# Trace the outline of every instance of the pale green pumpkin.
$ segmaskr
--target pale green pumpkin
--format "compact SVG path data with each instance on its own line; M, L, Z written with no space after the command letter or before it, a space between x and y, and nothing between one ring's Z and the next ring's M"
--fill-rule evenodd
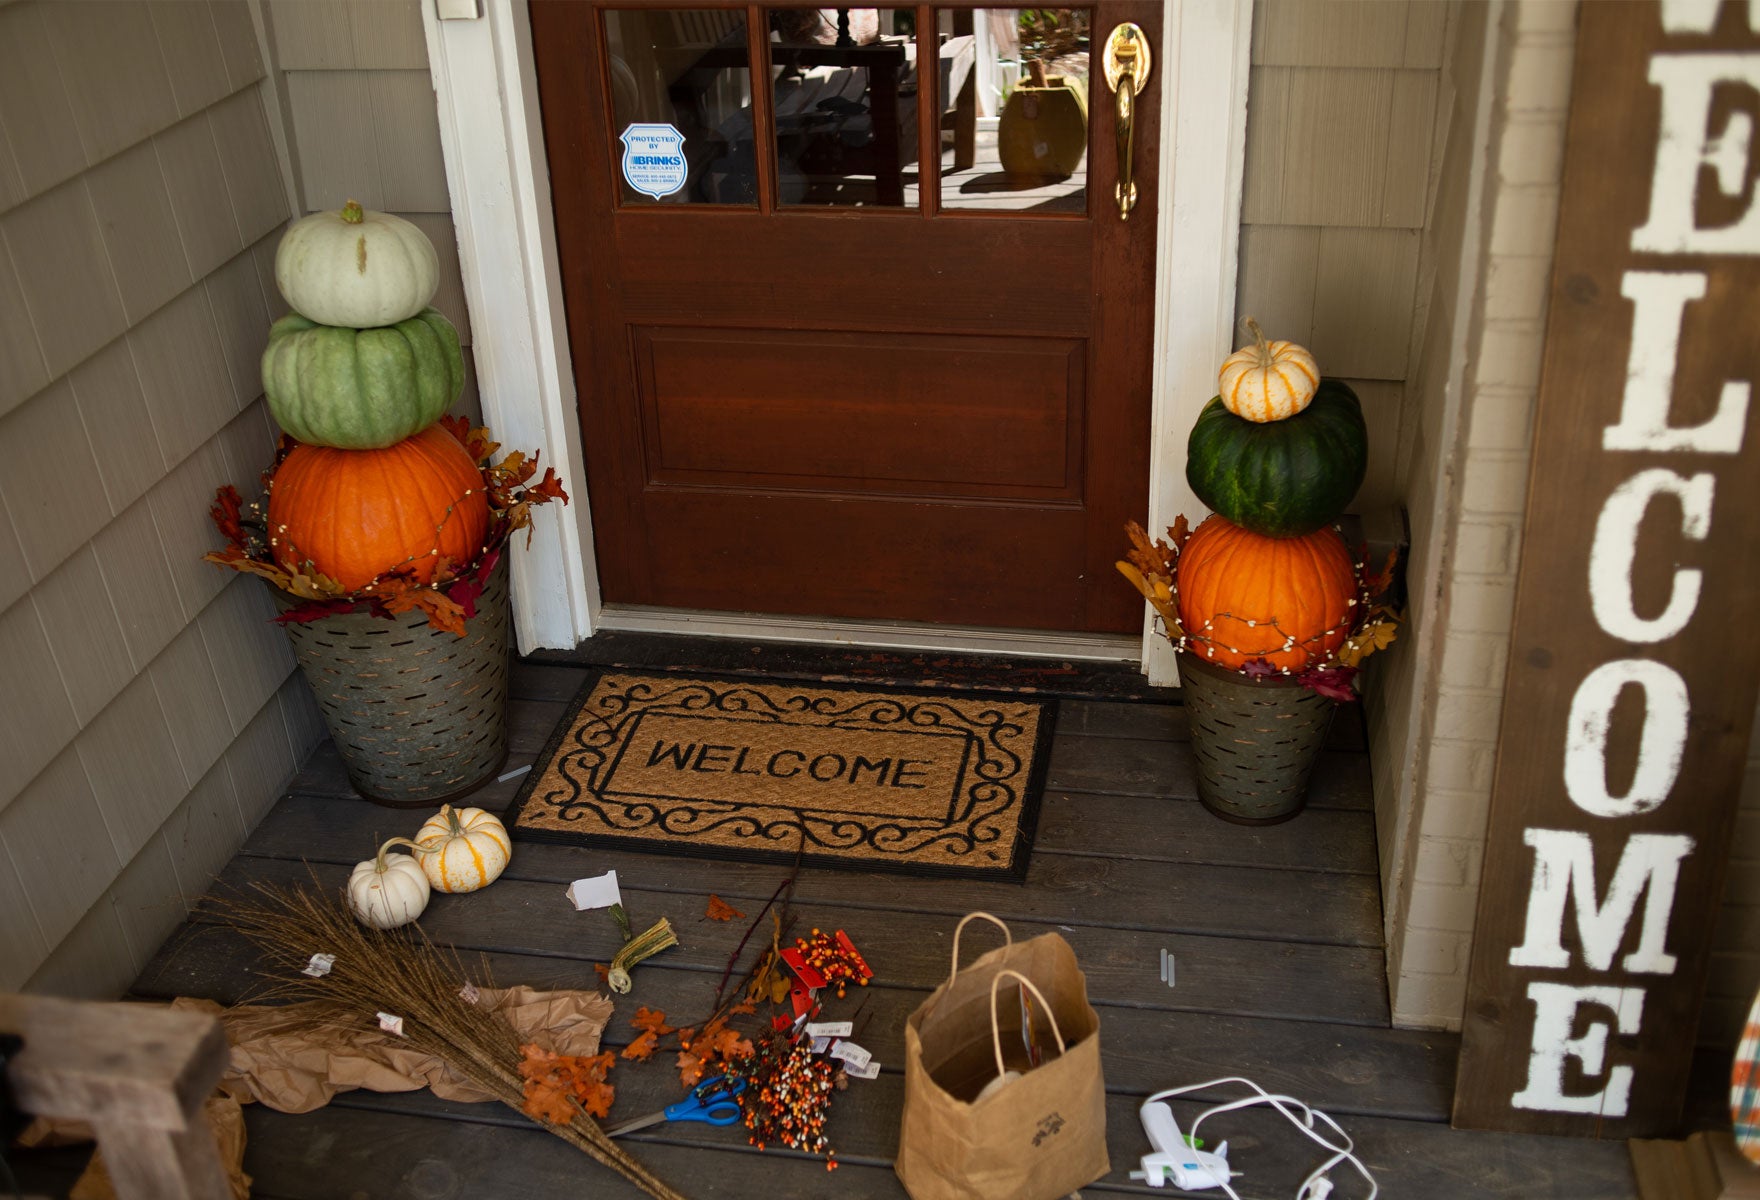
M313 213L291 224L276 249L275 274L278 288L293 310L318 323L342 327L366 328L389 325L414 317L433 300L439 281L438 253L418 226L393 214L366 210L351 199L342 210Z
M390 326L359 329L319 325L294 312L273 324L261 364L263 385L272 414L284 430L300 442L352 450L386 448L432 424L457 400L463 386L464 368L458 335L451 323L435 309L429 307L413 317Z

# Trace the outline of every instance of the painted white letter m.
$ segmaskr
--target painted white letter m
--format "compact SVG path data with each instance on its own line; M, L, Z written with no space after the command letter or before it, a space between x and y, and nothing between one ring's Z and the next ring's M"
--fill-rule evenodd
M1679 834L1633 834L1626 843L1604 901L1597 903L1592 841L1586 832L1529 828L1523 838L1536 852L1523 944L1511 950L1508 961L1514 966L1565 968L1571 961L1562 941L1567 897L1574 891L1577 928L1584 960L1593 970L1604 971L1610 967L1635 912L1641 891L1646 893L1638 947L1621 963L1627 972L1672 974L1678 961L1665 950L1668 925L1677 886L1681 860L1693 850L1693 838Z

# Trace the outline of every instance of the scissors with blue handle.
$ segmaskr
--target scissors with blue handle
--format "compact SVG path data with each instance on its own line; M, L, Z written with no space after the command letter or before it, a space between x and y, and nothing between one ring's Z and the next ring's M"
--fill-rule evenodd
M731 1082L724 1076L716 1076L697 1085L685 1099L658 1112L626 1121L606 1129L607 1135L613 1138L663 1122L695 1121L718 1126L732 1125L740 1119L741 1109L737 1099L747 1086L747 1080L739 1079Z

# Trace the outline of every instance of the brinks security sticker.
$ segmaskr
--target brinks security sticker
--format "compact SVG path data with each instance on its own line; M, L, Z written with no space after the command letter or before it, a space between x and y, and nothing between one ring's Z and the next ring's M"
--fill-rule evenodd
M682 152L685 137L674 125L661 123L633 123L619 136L625 147L622 163L623 176L633 190L659 200L680 191L687 181L688 165Z

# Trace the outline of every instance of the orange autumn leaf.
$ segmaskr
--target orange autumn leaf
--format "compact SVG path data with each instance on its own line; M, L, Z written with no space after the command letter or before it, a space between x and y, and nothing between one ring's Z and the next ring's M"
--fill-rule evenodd
M609 965L605 963L594 963L594 969L602 986L608 986Z
M572 1121L578 1107L597 1117L607 1116L615 1096L615 1088L604 1080L615 1062L615 1055L609 1052L594 1056L563 1056L545 1050L533 1043L520 1047L524 1056L518 1068L525 1082L522 1110L535 1119L555 1124L566 1124Z
M649 1059L658 1047L659 1034L649 1029L624 1048L620 1056L625 1059L639 1061Z
M554 1083L538 1080L528 1080L525 1084L522 1111L534 1119L552 1124L565 1125L571 1122L576 1112L570 1091Z
M755 1004L748 1000L735 1005L728 1009L729 1015L751 1014L755 1014L756 1010Z
M687 1049L691 1046L695 1031L694 1027L685 1027L677 1030L680 1045Z
M674 1031L674 1027L666 1024L664 1011L640 1006L630 1023L634 1028L651 1032L658 1037Z
M677 1062L681 1083L686 1088L692 1087L702 1079L704 1072L704 1061L686 1049L678 1053Z
M719 921L729 921L736 918L743 918L744 914L725 902L717 895L711 894L708 900L706 915L710 920Z
M736 1030L724 1029L719 1032L711 1046L711 1054L705 1056L705 1061L716 1056L725 1061L748 1057L755 1051L750 1040L741 1038Z

